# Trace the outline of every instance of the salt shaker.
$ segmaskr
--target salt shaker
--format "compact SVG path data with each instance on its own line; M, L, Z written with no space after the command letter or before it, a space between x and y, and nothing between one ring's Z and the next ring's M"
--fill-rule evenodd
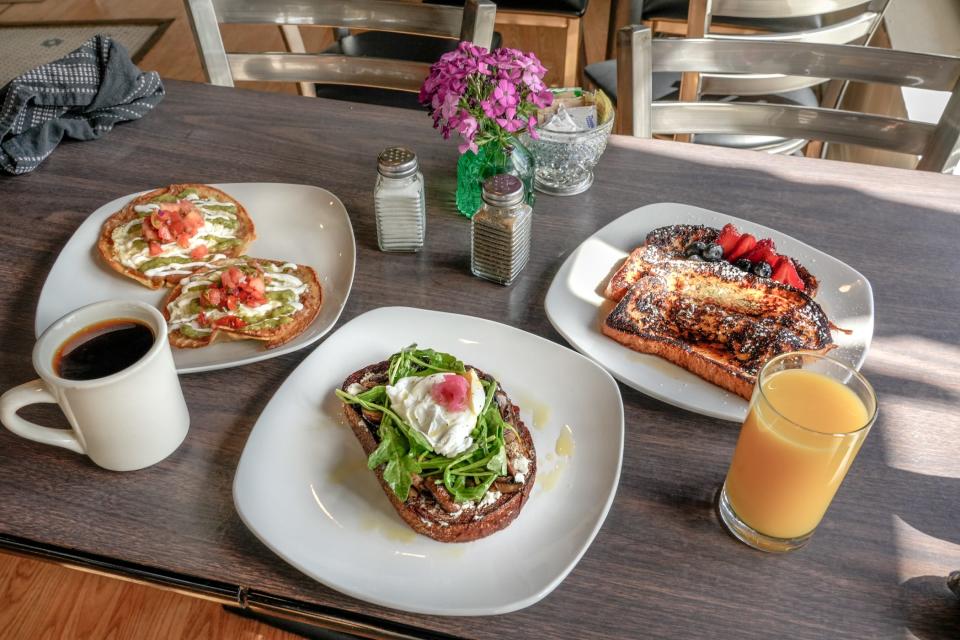
M417 156L413 151L404 147L390 147L381 152L378 158L378 174L374 193L377 230L379 248L383 251L406 252L420 251L424 244L426 220L425 211L424 180L419 170Z
M487 179L482 186L482 204L472 219L472 248L471 271L476 276L505 285L511 284L523 269L529 260L531 243L532 207L526 203L523 184L517 177L507 174L500 174Z

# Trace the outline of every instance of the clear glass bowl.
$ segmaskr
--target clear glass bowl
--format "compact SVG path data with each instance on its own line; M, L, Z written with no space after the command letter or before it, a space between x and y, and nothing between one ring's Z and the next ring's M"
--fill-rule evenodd
M593 169L604 151L614 122L615 115L613 110L609 109L606 114L606 119L595 128L587 131L573 132L554 132L536 128L540 140L535 140L525 133L522 137L522 142L535 158L535 188L544 193L563 196L579 194L589 189L594 180Z

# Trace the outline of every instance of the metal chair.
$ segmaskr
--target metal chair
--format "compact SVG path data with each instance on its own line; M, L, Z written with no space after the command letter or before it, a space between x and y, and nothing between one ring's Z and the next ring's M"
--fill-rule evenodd
M297 82L303 95L316 95L313 83L354 86L416 93L429 72L430 62L378 57L359 57L330 53L305 53L298 26L308 25L425 35L430 37L465 40L489 48L493 39L496 5L489 0L467 0L463 7L458 7L387 0L185 0L206 76L211 85L234 86L234 81ZM219 24L277 24L281 27L289 52L229 53L225 51Z
M690 36L749 42L754 41L803 42L841 44L866 44L879 24L890 0L710 0L689 0L683 29ZM763 95L765 101L806 106L838 106L847 83L831 83L821 91L814 90L828 79L808 77L791 77L780 74L664 74L655 79L655 99L693 101L703 96L723 96L728 100L746 100ZM701 143L765 151L772 153L793 153L807 144L805 139L784 139L773 136L718 136L700 136ZM616 99L616 60L609 60L586 68L584 73L588 79ZM631 16L637 24L649 2L633 0Z
M857 46L809 43L703 39L652 39L648 27L628 26L618 32L618 85L621 121L629 134L649 138L652 134L707 133L763 134L858 145L921 156L917 168L921 170L949 172L960 162L960 58ZM658 71L756 74L796 76L887 84L953 92L938 125L890 117L825 108L790 105L711 102L654 102L652 76Z

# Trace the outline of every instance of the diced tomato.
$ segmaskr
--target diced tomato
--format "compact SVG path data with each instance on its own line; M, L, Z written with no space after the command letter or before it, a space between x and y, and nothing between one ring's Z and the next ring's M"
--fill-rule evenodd
M169 242L173 240L173 234L168 226L162 226L157 229L157 234L162 242Z
M238 306L238 296L230 294L226 298L226 307L230 310L236 310Z
M204 327L208 326L209 323L205 313L201 311L198 315L198 316L197 320L200 325Z
M206 256L209 251L206 245L200 245L191 250L190 257L195 260L199 260Z
M191 233L195 232L198 229L204 225L204 221L200 213L193 209L192 209L186 213L183 218L183 223L186 229Z
M230 267L221 274L221 282L224 287L231 289L238 288L244 277L242 272L236 267Z
M141 224L142 231L144 238L148 241L159 241L159 237L154 229L150 223L149 218L144 218Z
M213 327L223 327L237 329L241 328L247 324L240 317L228 315L217 319L213 321Z
M212 307L217 307L220 305L222 298L222 291L218 288L214 287L205 290L201 295L201 304Z
M248 279L248 285L252 291L261 294L265 293L265 284L263 276L256 276Z
M152 241L148 243L148 250L150 256L159 256L162 252L162 248L158 242Z
M190 242L190 237L187 233L182 233L177 236L177 244L182 248L189 248Z

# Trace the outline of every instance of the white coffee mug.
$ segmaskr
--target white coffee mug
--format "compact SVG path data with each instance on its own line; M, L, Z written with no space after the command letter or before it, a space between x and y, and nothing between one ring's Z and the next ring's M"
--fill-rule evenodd
M13 433L28 439L69 449L89 456L92 461L103 468L116 471L136 470L155 464L173 453L185 438L190 421L167 337L167 325L161 313L154 307L142 302L111 300L88 305L69 313L58 320L41 335L33 349L33 365L40 378L9 390L0 397L0 421ZM154 340L146 354L133 364L114 374L90 380L64 379L53 369L56 351L69 339L80 331L92 325L116 319L132 319L143 323L153 332ZM58 403L70 424L71 430L44 427L25 420L15 413L21 408L33 403Z

